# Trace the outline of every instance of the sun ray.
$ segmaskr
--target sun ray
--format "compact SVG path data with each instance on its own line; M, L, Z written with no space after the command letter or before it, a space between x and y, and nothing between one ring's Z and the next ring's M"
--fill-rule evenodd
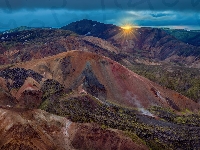
M134 33L136 27L138 27L130 23L125 23L127 24L122 24L124 25L120 26L122 30L121 31L121 37L125 39L134 38L135 37Z

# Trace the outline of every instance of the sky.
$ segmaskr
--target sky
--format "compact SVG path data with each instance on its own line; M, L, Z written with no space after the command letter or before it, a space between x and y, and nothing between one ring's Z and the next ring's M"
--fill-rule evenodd
M66 25L72 22L84 19L89 19L105 23L114 24L119 26L123 25L127 23L132 24L138 26L145 26L164 27L190 29L200 29L200 0L0 0L0 31L15 28L20 26L41 27L53 27L58 28Z

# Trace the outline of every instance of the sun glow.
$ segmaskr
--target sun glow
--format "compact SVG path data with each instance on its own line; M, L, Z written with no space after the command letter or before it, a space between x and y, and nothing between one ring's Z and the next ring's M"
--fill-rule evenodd
M128 24L120 27L125 30L129 30L133 28L133 26Z
M122 36L125 38L132 37L134 33L134 26L131 24L125 24L121 26L122 32Z

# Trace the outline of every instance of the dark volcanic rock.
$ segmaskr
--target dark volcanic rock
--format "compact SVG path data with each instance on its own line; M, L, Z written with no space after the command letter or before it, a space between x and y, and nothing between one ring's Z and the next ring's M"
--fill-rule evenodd
M31 77L37 81L38 82L40 82L42 80L43 76L37 73L32 70L27 70L23 68L15 68L11 69L6 69L0 72L0 77L2 77L8 80L9 79L13 80L13 84L11 85L8 81L7 84L8 89L15 88L19 88L23 85L25 80L27 79L25 78Z
M86 90L87 91L92 95L100 99L106 100L106 90L104 86L105 85L103 85L99 82L97 78L93 72L89 63L88 64L87 62L86 67L82 74L85 76L84 82L83 82L84 84L83 85Z
M86 66L82 73L79 77L76 82L78 84L80 84L81 81L83 81L83 87L87 92L96 97L100 99L101 100L106 100L107 92L103 84L101 84L99 80L98 80L96 76L93 72L89 61L88 63L87 61Z

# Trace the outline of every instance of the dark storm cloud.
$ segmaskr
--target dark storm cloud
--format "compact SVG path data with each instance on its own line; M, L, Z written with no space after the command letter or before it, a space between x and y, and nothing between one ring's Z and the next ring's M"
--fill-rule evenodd
M200 0L0 0L0 20L2 20L0 23L0 30L3 30L13 28L20 26L43 27L60 27L75 21L83 19L88 19L95 20L100 22L121 25L126 22L135 24L139 26L181 26L185 25L190 26L196 26L199 30L200 26Z
M114 24L119 26L125 23L132 23L139 26L180 26L184 25L191 26L196 26L200 27L200 13L194 13L190 12L186 13L185 12L163 11L126 11L112 10L84 11L80 11L61 9L56 10L46 9L38 9L34 11L24 10L16 11L12 13L8 13L1 11L0 20L4 20L0 24L0 30L5 30L5 28L14 28L20 26L43 27L61 27L72 22L77 21L82 19L86 19L95 20L101 22Z
M152 17L158 18L163 17L169 15L166 13L151 13Z
M18 9L29 9L46 8L50 9L55 8L63 8L75 10L94 10L99 9L103 10L107 9L111 9L132 10L149 10L160 11L164 10L183 11L200 11L200 0L0 0L0 9L8 10L10 11Z

